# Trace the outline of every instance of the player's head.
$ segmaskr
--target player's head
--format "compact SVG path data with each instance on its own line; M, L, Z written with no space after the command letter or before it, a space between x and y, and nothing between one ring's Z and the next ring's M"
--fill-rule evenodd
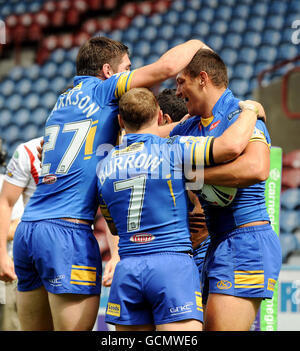
M228 80L227 69L225 64L218 54L209 49L200 49L194 56L190 63L178 74L176 79L177 83L177 95L185 99L188 110L190 115L201 114L201 110L206 101L208 96L211 95L212 91L222 91L226 89L228 85Z
M80 47L76 61L76 75L86 75L99 77L103 79L109 78L113 74L125 71L130 69L131 61L130 63L128 47L122 43L108 38L99 36L91 38L84 44Z
M156 98L152 92L146 88L135 88L130 90L122 96L119 102L119 122L121 127L131 131L132 132L136 132L141 129L150 126L155 123L158 124L158 119L160 115L160 109Z
M184 100L176 95L176 89L164 89L164 90L160 92L157 96L157 100L161 110L162 110L163 116L161 124L165 124L179 121L187 114L188 114L186 105L185 104Z
M6 165L5 162L7 154L5 150L2 147L2 140L0 137L0 167L2 167Z

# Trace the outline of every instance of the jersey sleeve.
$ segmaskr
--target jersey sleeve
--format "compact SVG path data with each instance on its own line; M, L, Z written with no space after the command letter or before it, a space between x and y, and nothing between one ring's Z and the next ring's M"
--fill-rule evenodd
M100 106L104 106L108 103L113 100L119 100L123 94L130 90L131 81L135 70L131 71L127 71L120 73L115 74L107 80L101 82L96 89L96 97L100 104Z
M27 186L31 176L31 169L29 157L27 153L23 144L22 144L17 147L14 153L7 166L5 177L5 179L8 183L24 188Z
M210 136L205 137L181 136L179 139L179 144L181 145L183 158L183 163L192 166L209 166L213 165L213 145L214 137Z
M249 142L258 141L265 143L270 149L271 145L271 140L268 131L264 122L260 120L257 120L256 125L254 129L254 131L251 137Z

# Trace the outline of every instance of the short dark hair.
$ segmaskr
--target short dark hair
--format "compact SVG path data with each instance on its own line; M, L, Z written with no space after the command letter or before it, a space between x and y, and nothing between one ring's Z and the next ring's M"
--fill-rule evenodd
M191 78L195 78L199 75L201 71L205 71L208 75L213 84L218 87L223 87L227 88L228 84L228 80L227 69L225 64L219 55L211 50L207 49L199 49L191 61L184 70L184 73L191 77Z
M155 117L159 110L159 106L157 100L155 96L149 89L145 88L133 88L126 93L122 96L119 102L119 112L125 124L132 129L136 131L142 127L150 123Z
M177 96L176 95L176 89L164 89L164 90L160 92L157 96L158 103L163 113L164 114L168 114L171 118L173 122L176 122L181 120L188 112L186 105L183 99Z
M116 72L117 68L121 61L124 55L129 53L128 47L122 43L111 39L106 37L98 36L89 39L86 43L81 46L77 55L76 62L76 75L82 75L97 76L105 63L111 64L112 69Z

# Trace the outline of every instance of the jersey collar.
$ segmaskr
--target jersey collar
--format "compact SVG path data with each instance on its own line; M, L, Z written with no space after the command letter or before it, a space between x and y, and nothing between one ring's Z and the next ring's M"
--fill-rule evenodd
M216 103L213 108L212 112L212 116L204 118L205 117L201 117L201 125L204 127L208 127L213 121L216 115L221 114L222 115L223 106L227 99L232 96L232 94L231 90L227 88Z

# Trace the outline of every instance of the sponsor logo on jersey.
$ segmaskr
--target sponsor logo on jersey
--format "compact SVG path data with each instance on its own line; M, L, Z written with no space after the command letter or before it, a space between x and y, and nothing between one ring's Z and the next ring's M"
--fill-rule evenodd
M230 289L232 285L232 283L226 280L221 280L217 282L217 287L222 290Z
M11 171L7 171L6 174L8 177L12 178L13 177L13 173Z
M55 174L51 174L46 176L42 179L42 182L45 184L52 184L56 182L57 180L57 176Z
M108 302L106 314L118 317L120 317L121 306L118 304Z
M134 143L123 149L120 149L116 150L112 153L112 157L114 157L130 153L135 153L143 150L144 146L144 143L142 142L136 142L138 143Z
M174 315L175 314L179 314L192 312L192 306L194 305L193 302L189 302L184 305L173 307L172 307L169 309L170 313Z
M215 128L219 125L221 121L219 120L215 122L214 122L209 129L209 131L213 130Z
M141 243L141 244L150 242L154 240L155 238L155 236L151 234L147 233L138 233L140 234L136 234L130 237L130 241L134 243Z
M236 115L241 113L241 109L238 109L234 111L229 114L227 118L228 118L229 121Z

